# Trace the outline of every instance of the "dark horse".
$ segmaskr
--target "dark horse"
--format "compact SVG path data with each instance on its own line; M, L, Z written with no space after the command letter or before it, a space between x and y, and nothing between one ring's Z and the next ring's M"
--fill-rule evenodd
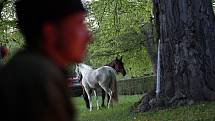
M122 58L121 56L119 60L116 56L116 59L114 60L110 63L105 65L106 66L113 67L111 68L115 69L117 73L121 73L124 77L126 74L126 72L124 68L124 63L122 62ZM86 105L87 108L90 108L88 98L86 93L84 89L83 90L83 95ZM105 107L104 101L105 99L106 93L102 88L102 105L100 106ZM107 103L108 103L110 98L108 94L107 95Z

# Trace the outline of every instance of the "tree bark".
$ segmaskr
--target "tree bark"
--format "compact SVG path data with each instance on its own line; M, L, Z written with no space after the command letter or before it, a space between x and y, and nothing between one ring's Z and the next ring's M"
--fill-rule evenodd
M156 98L154 93L150 93L145 96L140 102L135 105L135 109L138 111L147 111L152 109L155 107L167 107L171 106L188 104L192 104L199 101L211 100L215 100L215 18L212 6L211 0L154 0L154 5L156 5L158 17L155 19L159 19L159 30L161 42L161 96L158 98Z

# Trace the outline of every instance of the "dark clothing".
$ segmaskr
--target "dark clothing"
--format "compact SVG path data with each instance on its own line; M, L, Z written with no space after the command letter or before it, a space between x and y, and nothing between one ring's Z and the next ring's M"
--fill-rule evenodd
M16 54L0 71L0 109L2 113L0 113L0 121L72 121L74 114L73 108L69 99L67 95L67 86L66 77L65 73L47 58L37 53L33 52L22 51Z
M3 66L3 65L0 59L0 70Z

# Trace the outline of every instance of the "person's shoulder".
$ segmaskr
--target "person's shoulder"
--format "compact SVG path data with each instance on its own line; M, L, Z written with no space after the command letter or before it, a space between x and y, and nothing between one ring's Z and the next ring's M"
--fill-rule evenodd
M41 54L37 52L25 51L21 51L19 52L14 56L12 60L14 61L21 62L34 63L34 64L38 63L42 64L46 63L50 63L46 57Z
M7 66L13 66L15 68L21 67L25 68L29 66L36 68L42 68L47 66L51 66L52 65L50 61L41 55L35 52L21 51L20 51L16 53L8 63Z
M42 75L50 75L52 73L51 75L57 74L61 74L61 72L58 67L47 58L44 56L40 54L35 52L21 51L16 54L12 58L3 68L6 72L7 73L9 72L14 73L18 73L23 75L24 73L29 75L33 75L37 76Z

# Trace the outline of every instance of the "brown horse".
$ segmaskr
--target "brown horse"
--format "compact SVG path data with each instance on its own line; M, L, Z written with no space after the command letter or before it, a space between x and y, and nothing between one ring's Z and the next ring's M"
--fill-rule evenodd
M126 72L124 67L124 63L122 62L122 58L121 56L119 60L116 56L116 59L114 60L110 63L105 65L106 66L112 67L117 73L121 73L124 77L126 74ZM84 89L83 90L83 95L85 102L87 108L90 108L90 106L87 95ZM106 94L106 93L102 88L102 105L100 106L105 107L105 103L104 105L105 101L104 102ZM107 95L107 103L109 102L110 98L108 94Z

